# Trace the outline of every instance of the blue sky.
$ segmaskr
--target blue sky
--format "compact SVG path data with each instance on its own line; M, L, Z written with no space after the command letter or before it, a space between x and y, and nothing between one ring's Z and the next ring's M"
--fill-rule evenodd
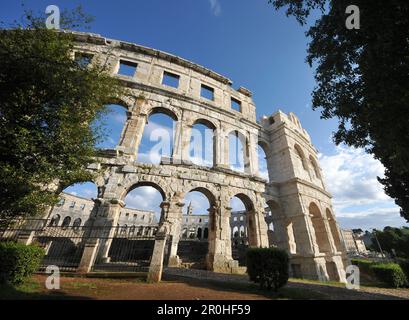
M331 133L336 127L336 120L320 120L319 111L311 111L311 92L315 84L312 70L305 62L307 40L304 33L306 29L298 25L294 19L285 17L283 11L275 12L267 0L175 0L171 1L157 0L144 1L140 0L92 1L61 1L25 0L26 6L35 10L44 11L47 5L54 4L62 8L72 8L79 4L83 5L84 11L96 17L90 31L107 37L136 43L169 52L209 68L233 80L233 87L243 86L252 90L257 108L257 116L268 115L279 109L285 112L293 112L297 114L303 126L310 134L313 142L318 149L327 187L333 195L336 214L341 227L381 228L386 225L398 226L406 224L399 216L398 209L389 198L385 196L380 185L376 180L376 175L382 175L383 169L379 163L361 150L352 149L342 146L336 147L331 140ZM0 5L0 20L9 22L20 17L22 13L20 1L2 1ZM113 139L110 143L119 138L120 124L125 116L118 115L110 124ZM152 119L150 126L161 125L161 119Z

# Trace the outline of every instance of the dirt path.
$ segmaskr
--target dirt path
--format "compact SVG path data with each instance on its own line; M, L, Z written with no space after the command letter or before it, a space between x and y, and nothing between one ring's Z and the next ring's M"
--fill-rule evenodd
M292 280L277 293L260 291L256 285L248 281L246 276L235 275L217 274L205 271L182 271L178 270L166 270L163 282L156 284L149 284L138 278L126 279L78 278L68 277L61 277L61 290L49 290L45 288L46 275L35 275L28 287L17 290L0 291L0 299L94 299L125 300L234 300L289 299L343 299L347 300L390 299L409 299L409 289L399 289L373 288L364 287L357 291L349 290L339 285L317 283L300 280Z

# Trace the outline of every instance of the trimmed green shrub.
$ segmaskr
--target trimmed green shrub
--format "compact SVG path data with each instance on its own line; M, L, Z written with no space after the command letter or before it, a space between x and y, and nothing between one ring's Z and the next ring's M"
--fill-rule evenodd
M370 269L372 273L376 276L377 279L392 287L397 288L407 286L408 282L407 278L398 263L380 263L378 264L373 264Z
M405 274L408 281L409 282L409 259L404 259L401 258L397 259L397 262L400 266L402 270ZM409 283L407 284L409 285Z
M371 266L375 265L377 263L375 262L370 260L364 259L351 259L351 263L354 265L358 266L361 272L363 272L369 274L371 273Z
M0 242L0 283L9 283L15 285L23 283L31 274L37 270L45 253L43 249L35 245L26 245L14 242Z
M246 253L247 272L251 281L259 284L261 289L265 288L269 290L273 288L276 291L287 283L289 276L289 258L287 252L283 250L275 248L249 248Z

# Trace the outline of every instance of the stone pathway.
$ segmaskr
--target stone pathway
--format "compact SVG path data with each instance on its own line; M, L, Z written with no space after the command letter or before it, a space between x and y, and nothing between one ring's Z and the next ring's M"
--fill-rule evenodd
M330 300L392 300L409 299L409 289L397 289L373 287L363 287L359 290L350 290L343 287L332 284L318 283L306 283L302 280L290 279L287 285L288 288L293 288L297 289L310 290L324 296ZM246 283L250 283L247 275L223 274L204 270L171 268L170 268L164 268L164 276L183 277L192 278L202 280L208 280L225 282Z

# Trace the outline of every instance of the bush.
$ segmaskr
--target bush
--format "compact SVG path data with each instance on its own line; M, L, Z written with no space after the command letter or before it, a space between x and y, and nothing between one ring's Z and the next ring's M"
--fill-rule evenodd
M380 263L378 264L373 264L370 269L372 273L376 276L377 279L392 287L397 288L406 286L408 283L407 279L399 264L393 263Z
M351 259L351 263L354 265L358 266L361 272L363 272L369 274L371 273L371 266L375 265L376 264L374 261L363 259Z
M289 258L287 252L283 250L275 248L252 248L247 250L246 255L247 270L250 280L260 284L261 289L267 288L270 291L272 287L276 291L287 283L289 276Z
M400 258L396 260L398 261L397 262L400 266L402 270L405 274L406 277L409 283L409 259L404 259Z
M12 242L0 242L0 283L10 283L14 285L23 283L31 274L37 270L45 253L43 249L35 245L28 245Z

